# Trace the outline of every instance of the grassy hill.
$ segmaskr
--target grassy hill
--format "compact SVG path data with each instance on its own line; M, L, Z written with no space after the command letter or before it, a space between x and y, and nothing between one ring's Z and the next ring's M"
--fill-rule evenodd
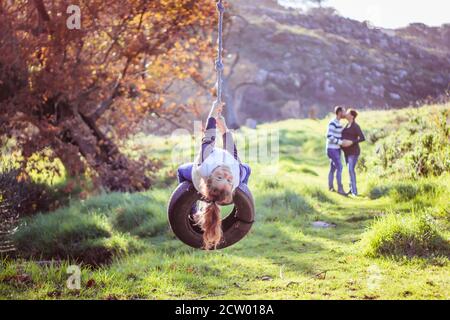
M361 197L354 199L328 192L326 182L328 163L324 153L324 138L327 120L289 120L260 126L255 132L245 128L237 134L239 141L247 141L245 137L273 131L279 133L280 141L278 169L276 173L267 169L267 164L251 163L253 172L249 185L256 199L257 222L249 235L235 246L218 252L206 252L188 248L176 239L168 228L165 209L168 198L175 185L175 166L170 160L179 140L192 141L191 136L157 137L140 136L130 140L127 149L130 154L151 156L167 164L155 177L157 183L153 190L136 194L101 194L82 200L75 200L54 212L35 215L26 219L14 238L20 257L0 259L0 298L79 299L307 299L449 299L450 211L448 200L450 185L448 134L449 105L391 111L373 111L361 113L359 121L369 140L362 146L359 181ZM76 259L83 261L81 290L70 290L66 287L67 269ZM312 226L314 221L324 221L335 226L324 229ZM183 150L189 154L197 147L193 145ZM348 185L347 173L344 169L344 186ZM96 262L105 262L99 266L93 267Z

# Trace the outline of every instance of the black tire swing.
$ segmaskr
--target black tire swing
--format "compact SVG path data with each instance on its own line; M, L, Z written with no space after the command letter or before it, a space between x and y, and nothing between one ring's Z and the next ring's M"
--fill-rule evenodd
M190 182L184 182L177 187L171 197L168 208L168 216L170 225L177 238L186 244L194 248L203 249L203 238L201 229L196 225L191 216L192 207L196 202L201 200L201 195ZM236 243L245 237L250 230L254 221L255 214L253 197L246 184L242 184L236 189L233 201L234 207L231 213L222 220L223 239L216 249L222 249L230 246Z
M195 188L191 182L182 182L176 189L171 196L168 206L168 219L172 230L178 239L184 243L194 248L203 249L203 233L199 226L196 225L191 216L192 207L197 201L201 201L202 195ZM255 209L253 197L246 184L241 184L235 191L233 201L234 207L231 213L222 220L223 239L216 249L222 249L230 246L236 243L245 237L251 229L255 216ZM218 57L216 61L217 81L217 103L221 103L222 97L222 81L223 69L222 54L223 44L222 40L223 28L223 19L224 7L221 0L218 0L217 7L219 13L218 34Z

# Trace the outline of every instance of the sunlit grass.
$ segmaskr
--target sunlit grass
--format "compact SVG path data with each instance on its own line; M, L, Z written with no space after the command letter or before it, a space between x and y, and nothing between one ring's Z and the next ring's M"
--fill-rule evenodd
M436 223L431 216L413 212L406 214L398 214L391 212L386 215L381 217L375 221L368 232L364 234L362 246L365 254L374 257L380 256L403 257L412 257L417 256L422 257L437 256L450 257L450 244L437 228Z
M151 191L135 194L100 194L82 201L73 201L69 208L63 208L56 212L37 217L29 226L35 230L24 242L36 247L47 238L55 239L50 231L41 236L36 233L49 227L40 224L50 224L50 215L71 217L60 221L63 228L52 227L54 232L75 230L80 237L90 230L105 230L100 239L117 239L112 244L123 250L108 264L95 268L83 266L81 290L69 290L66 285L68 264L76 263L73 258L58 264L44 266L24 260L0 260L0 298L83 299L353 299L450 299L448 276L450 269L447 257L426 241L429 255L408 255L396 250L380 250L382 244L391 244L401 249L406 247L395 239L399 234L403 242L419 237L426 240L440 239L449 244L449 213L448 198L450 179L449 174L415 181L381 178L369 170L358 175L361 197L352 200L326 190L328 163L324 153L327 120L320 120L290 120L258 126L258 131L277 129L280 134L280 160L275 173L264 164L251 162L253 172L249 185L256 200L256 222L250 234L235 246L216 252L206 252L192 249L179 242L170 231L166 219L166 203L171 192L176 185L174 171L176 164L170 162L173 147L180 140L172 137L139 137L128 145L136 148L136 155L143 147L152 157L168 160L158 178L159 184ZM409 110L361 112L359 123L369 133L384 127L393 130L401 124ZM438 233L431 233L423 222L424 216L431 216ZM319 229L312 226L313 221L324 221L335 224L335 228ZM362 145L363 154L370 155L376 153L376 145L368 142ZM31 280L23 283L11 276L27 273ZM417 110L425 115L436 106ZM89 226L76 229L77 219ZM344 187L348 186L347 172L344 168ZM243 135L251 129L244 129L235 134ZM186 150L197 150L192 143Z

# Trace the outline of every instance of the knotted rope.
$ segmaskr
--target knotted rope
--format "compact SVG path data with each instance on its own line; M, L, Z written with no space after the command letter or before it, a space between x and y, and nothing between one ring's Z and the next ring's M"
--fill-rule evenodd
M225 8L222 0L218 0L217 5L217 10L219 14L218 27L218 53L217 58L215 62L215 69L217 73L217 84L216 82L217 90L217 96L216 103L219 104L222 102L222 94L223 76L224 66L222 58L223 46L223 19Z

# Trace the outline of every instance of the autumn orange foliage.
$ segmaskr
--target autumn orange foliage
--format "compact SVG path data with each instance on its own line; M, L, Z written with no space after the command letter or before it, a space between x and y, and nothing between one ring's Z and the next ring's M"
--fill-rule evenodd
M137 124L149 114L163 114L177 108L165 101L165 92L174 80L198 76L195 66L199 57L213 53L210 35L216 22L215 2L210 0L104 0L72 1L60 0L6 1L0 0L0 136L14 137L25 159L45 148L51 148L55 157L61 159L68 173L73 176L83 175L89 167L100 184L110 190L133 191L149 188L151 182L145 175L145 163L125 158L118 145L121 139L134 130ZM81 8L81 28L71 30L65 25L69 15L66 9L73 3Z

